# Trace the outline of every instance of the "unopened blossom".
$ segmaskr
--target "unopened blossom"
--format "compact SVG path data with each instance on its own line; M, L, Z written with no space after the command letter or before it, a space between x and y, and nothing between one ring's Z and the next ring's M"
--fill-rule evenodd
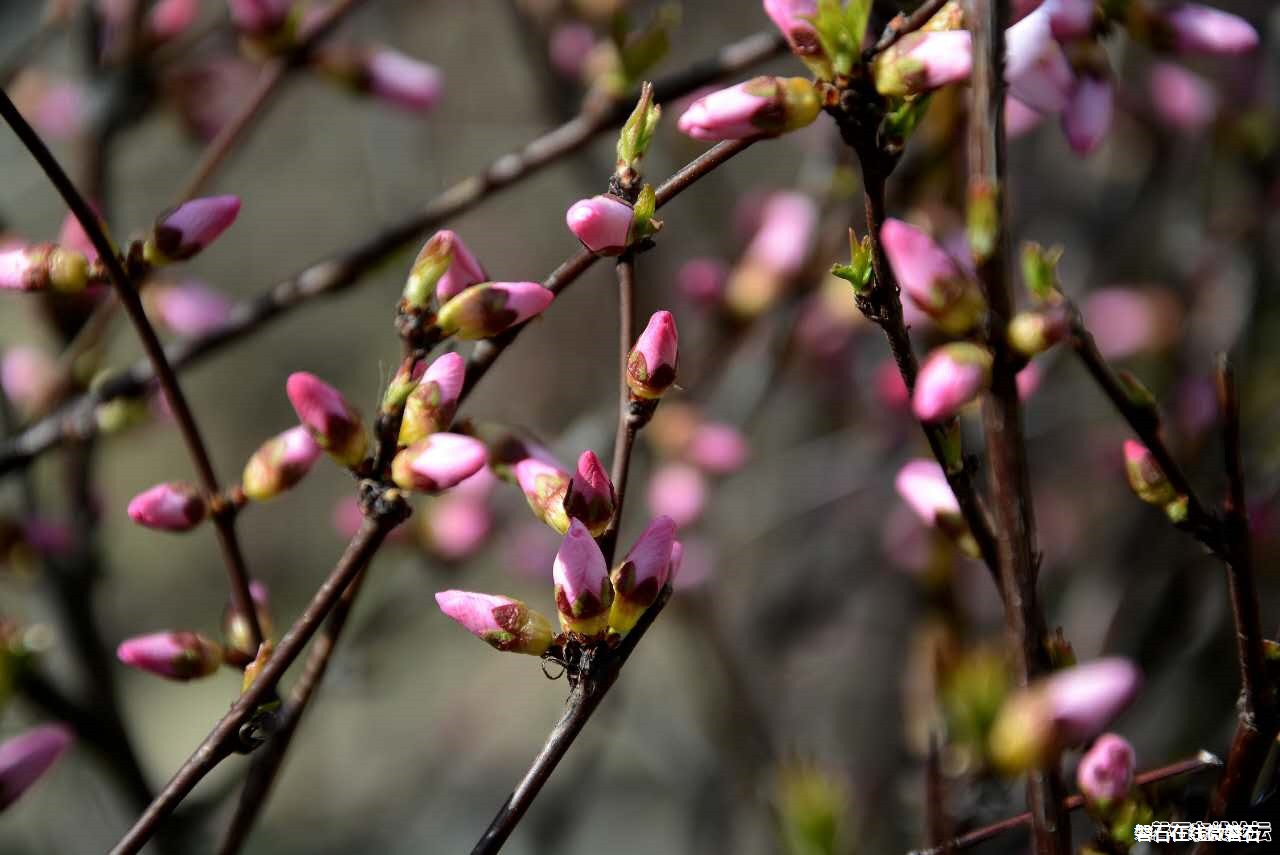
M1125 440L1123 451L1127 478L1133 492L1144 502L1159 506L1165 506L1177 499L1177 494L1174 488L1148 448L1139 442L1132 440Z
M1219 99L1215 90L1207 80L1177 64L1165 62L1160 62L1153 65L1150 75L1149 85L1152 105L1158 117L1174 128L1190 133L1202 131L1215 121L1219 107Z
M740 469L746 462L750 452L747 440L737 428L729 424L716 422L705 422L696 427L684 451L687 460L707 472L717 475L728 475Z
M817 0L764 0L763 4L765 12L782 33L793 53L802 58L813 59L823 57L823 52L813 20L817 13Z
M83 132L92 114L92 97L87 87L78 81L55 76L33 68L26 68L16 79L8 90L12 100L22 114L42 137L50 141L60 141L74 138Z
M225 325L229 320L234 303L228 296L198 281L188 280L176 284L151 286L144 293L145 300L154 311L161 323L179 335L190 337L202 336Z
M1070 146L1077 155L1087 156L1096 150L1110 128L1114 109L1114 86L1110 78L1084 73L1076 78L1061 116L1062 128Z
M8 399L19 409L28 412L36 408L50 391L58 376L58 365L53 357L40 348L24 345L18 345L4 350L0 360L0 386Z
M25 291L34 291L42 289L48 285L46 260L47 249L18 245L0 251L0 290Z
M760 209L758 225L744 253L746 259L765 268L772 274L780 278L794 277L803 271L818 223L818 207L813 198L806 194L786 191L769 194Z
M413 306L428 307L433 291L437 300L443 304L469 286L485 281L487 277L485 270L460 237L452 230L439 230L426 242L413 263L404 288L404 297Z
M553 563L553 579L555 586L555 599L562 629L589 637L596 636L604 631L608 623L614 592L602 552L584 525L572 519Z
M1082 306L1085 323L1102 354L1109 359L1119 359L1154 350L1169 343L1170 337L1177 334L1181 321L1176 303L1156 292L1122 287L1113 287L1093 291L1086 298Z
M570 517L579 521L590 531L593 537L600 537L613 521L617 503L617 497L614 486L599 459L591 450L582 453L578 461L576 471L571 480L564 502L564 510Z
M539 314L547 308L555 298L550 290L535 282L485 282L468 287L446 302L437 313L437 326L446 334L469 340L490 338Z
M1102 807L1126 798L1133 785L1136 762L1135 751L1129 741L1114 733L1105 733L1097 739L1082 757L1077 768L1077 784L1081 793L1089 804Z
M566 225L587 249L599 255L612 256L621 254L628 246L634 214L633 207L623 200L610 194L602 194L575 202L566 212Z
M945 518L960 518L960 506L947 480L940 464L933 460L915 459L904 465L895 478L895 487L900 496L926 525L937 526Z
M989 745L992 758L1004 771L1014 772L1043 767L1052 762L1063 748L1084 743L1098 735L1134 699L1141 684L1141 674L1133 663L1124 658L1106 658L1064 669L1035 682L1016 693L1005 702L991 731Z
M950 255L922 230L900 220L889 218L881 229L881 240L898 284L914 304L932 318L944 332L958 336L973 328L985 314L985 301L976 285L960 268Z
M364 59L362 82L369 93L394 106L413 112L426 112L437 104L443 92L443 75L437 67L384 46L379 46L370 50Z
M423 538L424 546L433 554L446 561L460 561L475 553L486 541L493 527L493 513L484 500L457 494L463 488L461 484L456 490L435 499L421 512L419 530Z
M1047 8L1043 6L1007 30L1007 61L1005 73L1010 95L1044 113L1057 113L1065 107L1068 101L1074 76L1071 66L1061 46L1053 37Z
M452 590L436 593L436 600L441 611L477 637L499 650L539 656L549 648L552 638L551 626L547 619L518 600L503 596Z
M435 359L425 371L406 401L398 441L400 445L409 445L437 432L446 430L452 423L465 380L466 368L465 360L458 353L450 352Z
M715 141L778 135L805 127L816 119L821 107L812 83L804 78L757 77L749 81L711 93L693 103L680 117L677 124L680 131L698 140Z
M154 633L127 639L118 646L117 655L121 662L132 667L169 679L183 681L208 676L214 673L223 662L223 650L217 642L193 632L184 631Z
M632 629L643 614L654 602L671 577L676 524L668 517L660 516L650 522L631 548L623 560L611 573L614 597L609 619L609 631L623 636Z
M159 484L135 496L128 504L127 513L134 522L149 528L173 532L184 532L196 527L206 516L208 509L206 501L196 487L179 482L169 482Z
M474 475L487 462L487 451L483 443L471 436L442 432L432 434L400 451L393 460L391 467L392 480L403 489L432 493L447 489Z
M282 28L287 23L294 4L294 0L226 0L232 21L238 30L247 35L259 37L273 34Z
M7 809L35 784L58 760L73 741L72 731L63 724L47 724L31 728L0 743L0 811Z
M147 22L148 31L158 41L170 41L185 32L195 21L199 14L199 0L158 0L152 5Z
M967 342L957 342L934 349L921 367L913 396L913 411L923 421L940 421L952 417L963 407L976 399L990 384L992 354L984 348Z
M872 65L876 88L882 94L888 96L911 96L926 93L946 85L966 80L970 76L972 62L971 39L967 30L948 30L944 31L920 31L908 34L891 47L878 55Z
M1061 42L1067 42L1088 37L1093 31L1097 14L1097 6L1094 0L1045 0L1044 4L1053 37Z
M1246 20L1238 16L1203 4L1187 2L1175 4L1160 11L1160 21L1167 30L1173 47L1176 51L1186 54L1235 55L1246 53L1256 49L1258 42L1258 33Z
M689 527L700 518L706 507L708 489L705 476L695 467L680 463L662 465L651 476L646 494L648 508L652 514L670 516L679 528Z
M660 398L675 381L678 361L678 336L673 314L665 310L654 313L627 358L626 382L633 398L648 400Z
M511 470L531 509L537 517L562 535L569 528L569 517L565 509L565 502L572 476L552 460L540 455L530 455L514 463Z
M265 443L251 456L245 467L242 477L242 489L248 498L255 501L264 501L275 497L300 482L323 452L306 427L300 425L283 432Z
M188 259L205 249L235 222L241 206L240 198L231 194L193 199L177 206L159 217L144 247L144 253L150 262L157 265Z
M717 258L703 257L689 260L680 267L676 274L677 287L684 296L694 303L702 306L713 307L718 306L724 297L725 285L728 275L728 266Z
M363 460L368 441L360 415L335 388L309 372L295 372L289 376L286 386L287 394L302 425L308 429L318 445L339 462L348 467L354 466Z
M569 80L579 80L583 78L586 68L588 58L597 43L597 37L594 30L588 25L580 21L570 21L555 26L548 37L548 57L552 66L558 74Z

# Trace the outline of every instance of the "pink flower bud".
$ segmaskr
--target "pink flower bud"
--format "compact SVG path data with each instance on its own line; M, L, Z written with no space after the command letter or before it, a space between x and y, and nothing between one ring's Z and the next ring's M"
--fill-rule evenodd
M670 578L673 555L675 524L669 517L659 516L653 520L636 541L621 564L612 571L611 579L615 595L609 620L610 631L623 636L631 630L642 615L655 600Z
M1044 5L1049 21L1051 31L1054 38L1061 42L1066 42L1086 38L1092 33L1097 12L1094 0L1045 0Z
M963 407L977 398L989 386L992 361L990 352L979 346L965 342L957 342L934 349L919 371L913 399L913 411L923 421L940 421L952 417Z
M1010 139L1015 139L1028 133L1040 124L1044 117L1043 114L1014 97L1007 96L1005 106L1005 117L1006 133Z
M445 430L452 424L465 379L466 367L465 360L457 353L451 352L442 355L431 363L406 401L398 441L400 445L410 445L434 433Z
M943 518L959 518L960 507L940 465L935 460L915 459L905 464L896 477L895 486L899 494L926 525L937 526Z
M506 652L516 652L539 656L549 648L552 640L551 626L546 618L519 601L508 597L454 590L436 593L437 604L443 613L454 620L474 635L497 649Z
M581 521L594 537L599 537L606 530L613 519L617 501L615 490L607 472L594 452L589 450L582 453L578 461L576 475L572 478L563 504L565 512L572 518Z
M579 21L573 21L555 26L549 37L548 54L551 65L561 76L569 80L580 80L584 74L588 58L596 44L597 40L595 33L590 26Z
M531 456L514 463L512 471L530 507L538 518L561 534L568 530L569 518L565 508L565 502L572 477L552 462Z
M902 289L915 305L935 320L943 331L956 335L966 332L978 323L985 312L985 303L977 287L948 254L923 231L902 221L890 218L881 229L881 238L891 267Z
M751 80L707 95L694 102L680 117L677 124L680 131L698 140L715 141L777 135L803 127L815 121L821 107L811 82L802 78L757 77Z
M167 41L178 37L193 24L199 13L199 0L158 0L151 8L148 18L148 30L157 41Z
M185 532L197 526L205 517L208 509L204 498L196 487L178 482L170 482L157 485L137 495L129 502L127 513L134 522L153 529L175 532Z
M1181 3L1163 12L1163 23L1169 28L1174 48L1181 53L1200 54L1236 55L1249 52L1255 49L1258 43L1258 34L1251 24L1242 18L1215 8L1196 3Z
M190 258L206 248L234 223L241 206L240 199L232 194L219 196L197 198L181 204L160 216L144 248L148 260L157 265Z
M587 529L578 520L571 520L553 564L553 580L555 584L555 599L562 629L589 637L598 635L606 629L614 594L602 552Z
M1003 706L991 730L990 747L992 758L1002 769L1011 772L1043 767L1052 762L1063 748L1084 743L1098 735L1135 697L1141 683L1141 674L1135 665L1123 658L1108 658L1064 669L1034 683L1010 697Z
M728 270L724 262L718 259L708 257L691 259L683 264L677 272L677 285L682 294L691 301L701 306L714 307L719 305L723 299Z
M421 514L421 531L428 550L445 561L456 562L471 556L484 544L492 528L493 516L485 502L459 493L472 477L453 491L434 500Z
M7 398L21 410L30 411L38 406L52 387L58 376L57 362L43 350L35 347L20 345L5 350L0 358L0 383Z
M344 466L351 467L362 462L368 442L360 415L335 388L308 372L294 372L287 380L286 391L302 425L307 428L318 445Z
M1015 383L1020 400L1027 401L1038 389L1043 378L1038 363L1030 362L1015 375Z
M1177 499L1177 493L1148 448L1139 442L1132 440L1126 440L1123 447L1126 475L1131 488L1142 501L1159 506L1166 506Z
M876 88L882 94L888 96L907 96L923 94L946 85L966 80L969 76L972 62L970 33L965 30L920 31L906 35L896 44L876 57L873 67Z
M169 679L184 681L213 674L223 662L223 651L219 644L194 632L184 631L154 633L127 639L118 646L117 655L121 662L132 667Z
M144 296L154 309L162 323L174 332L187 337L202 336L225 325L230 317L234 301L222 293L194 280L189 280L176 285L153 286L144 292Z
M51 768L73 741L71 730L62 724L50 724L35 727L0 743L0 811L6 809L16 801Z
M472 437L451 433L434 433L402 450L393 460L391 468L392 480L403 489L430 493L443 491L474 475L487 462L487 451L483 443Z
M469 286L485 281L488 277L482 266L457 234L449 230L442 230L435 233L425 244L415 260L406 283L404 296L412 305L424 307L428 305L433 288L437 300L443 304Z
M1054 40L1046 7L1042 7L1007 30L1007 62L1005 75L1011 95L1042 112L1056 113L1062 110L1067 104L1074 75L1070 63L1058 42Z
M1170 126L1188 133L1195 133L1203 130L1215 121L1219 106L1219 99L1213 87L1205 79L1178 65L1164 62L1153 65L1150 78L1150 89L1152 104L1157 115Z
M1081 759L1077 768L1077 781L1080 791L1089 803L1100 807L1127 797L1133 783L1136 760L1134 749L1126 739L1114 733L1105 733L1097 739Z
M723 423L703 423L696 428L684 452L689 462L714 475L728 475L738 470L745 464L750 452L747 440L736 427Z
M49 75L34 69L27 69L15 80L10 93L16 106L43 138L55 142L73 138L83 131L91 114L92 99L87 88L78 82Z
M764 10L786 39L793 52L802 57L818 56L823 53L817 33L812 20L817 14L817 0L764 0Z
M364 70L369 91L388 103L409 111L422 112L429 110L439 101L443 90L443 76L437 67L386 47L378 47L369 53Z
M779 278L788 279L801 273L808 257L818 223L818 209L813 199L807 195L793 192L771 193L762 206L759 226L744 253L745 258L758 264Z
M441 307L437 316L437 325L446 334L469 340L490 338L539 314L547 308L554 299L554 294L537 282L487 282L470 286L452 298Z
M322 452L306 427L297 426L282 433L262 445L249 459L242 476L242 488L247 497L255 501L266 501L295 486L309 471Z
M683 464L666 464L655 471L651 476L647 491L647 503L651 513L671 517L678 527L685 528L696 522L704 511L707 498L707 486L705 478L697 468Z
M1172 300L1162 299L1159 293L1128 288L1115 287L1097 290L1089 294L1085 300L1082 309L1086 324L1102 354L1109 359L1122 359L1143 352L1154 350L1168 343L1168 339L1178 333L1181 323L1176 304Z
M1063 130L1070 146L1077 155L1087 156L1097 149L1110 127L1113 113L1114 87L1110 79L1082 73L1076 80L1061 118Z
M586 248L599 255L612 256L621 254L627 247L634 215L632 207L620 198L606 193L575 202L567 211L566 220L567 226Z
M293 4L293 0L227 0L231 18L236 28L247 35L262 36L271 34L283 27L288 20Z
M675 381L678 359L678 336L674 318L670 312L663 310L654 313L628 356L626 381L633 397L640 399L659 399Z
M32 291L44 289L48 284L47 268L43 262L47 255L47 248L21 246L0 251L0 290Z

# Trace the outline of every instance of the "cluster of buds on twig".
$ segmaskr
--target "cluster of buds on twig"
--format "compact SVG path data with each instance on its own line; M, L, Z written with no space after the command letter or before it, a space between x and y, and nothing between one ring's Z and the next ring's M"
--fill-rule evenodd
M620 563L610 571L600 549L583 523L572 519L553 564L554 595L560 626L565 636L587 644L625 637L679 571L682 548L674 538L676 525L668 518L660 517L653 520ZM473 634L500 650L542 656L558 643L547 619L521 602L507 597L452 590L435 595L440 609Z

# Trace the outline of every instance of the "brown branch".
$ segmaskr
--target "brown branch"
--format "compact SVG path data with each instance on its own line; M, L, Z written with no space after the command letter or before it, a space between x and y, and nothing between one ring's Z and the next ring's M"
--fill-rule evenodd
M1030 824L1032 815L1028 811L971 831L948 840L942 845L920 850L914 850L908 855L941 855L975 846L1011 830ZM1134 786L1140 788L1148 787L1172 778L1188 774L1196 774L1221 767L1223 761L1207 751L1202 751L1196 756L1139 774L1134 778ZM1064 814L1080 809L1084 804L1083 796L1074 794L1062 800L1061 807Z
M274 693L276 685L353 581L368 565L389 532L407 517L409 511L403 495L397 490L384 490L371 482L362 482L367 516L363 524L329 575L319 588L303 613L285 634L255 681L238 699L130 829L111 851L111 855L127 855L138 852L153 835L159 823L168 816L205 775L237 748L244 747L243 727L248 724L260 705Z
M627 382L627 364L629 352L635 340L635 315L634 302L635 280L635 261L632 253L626 253L617 261L616 270L618 283L620 372L619 377L619 405L610 476L617 496L614 517L600 539L600 544L607 566L612 566L621 524L631 456L639 424L631 415L630 391Z
M201 434L172 367L169 363L154 329L147 318L136 288L94 212L44 143L21 115L7 95L0 94L0 113L46 174L91 241L106 267L117 295L132 322L179 428L202 485L210 499L219 496L220 488ZM254 645L260 643L262 637L249 589L249 577L234 529L234 512L228 508L215 508L213 520L231 584L231 596L234 606L246 619Z
M1009 0L975 0L970 7L973 61L968 147L970 216L992 231L975 254L978 277L988 304L987 341L993 354L992 386L981 407L994 500L998 555L1008 641L1012 650L1018 682L1023 686L1050 669L1044 638L1045 621L1037 599L1037 559L1034 549L1035 532L1020 403L1015 378L1021 364L1007 343L1006 328L1012 313L1004 207L1006 187L1005 137L1003 124L1005 32L1010 17ZM1040 855L1065 855L1071 851L1069 818L1061 811L1063 783L1055 765L1028 773L1027 800L1031 815L1033 850Z
M671 588L668 584L616 649L603 649L598 652L585 673L579 677L572 690L564 712L552 731L542 749L473 849L471 855L492 855L500 850L616 680L622 668L671 596Z
M169 362L180 370L235 343L310 300L342 292L391 255L407 247L422 234L585 146L593 137L624 122L634 105L634 97L623 97L609 105L607 110L586 112L494 162L485 171L457 182L422 208L339 255L320 260L294 276L237 305L224 325L204 335L176 342L166 349ZM140 362L33 424L16 437L0 445L0 475L27 465L41 454L63 442L94 435L98 430L94 415L97 406L113 399L145 395L156 376L145 362ZM724 76L734 74L781 53L784 43L776 33L759 33L722 48L716 55L655 83L655 99L661 102L671 101ZM579 255L573 263L589 265L593 259Z

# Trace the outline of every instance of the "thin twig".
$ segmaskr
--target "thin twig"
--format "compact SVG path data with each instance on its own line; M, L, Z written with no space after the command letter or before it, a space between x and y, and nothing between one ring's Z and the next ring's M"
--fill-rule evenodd
M926 0L908 16L900 13L894 17L876 42L863 53L863 61L869 61L876 55L890 48L905 36L922 28L950 0Z
M1025 812L947 840L943 845L920 850L915 850L908 855L943 855L947 853L970 848L1014 829L1030 824L1031 813ZM1150 786L1178 776L1200 773L1221 767L1223 761L1207 751L1202 751L1196 756L1135 775L1134 786L1141 788ZM1077 793L1062 800L1061 807L1065 814L1084 806L1084 798Z
M0 93L0 113L46 174L84 230L107 269L118 297L128 313L179 428L202 485L209 497L214 500L220 493L220 488L200 431L162 346L146 315L136 288L121 262L114 246L103 230L96 215L44 143L21 115L7 95ZM261 642L262 636L249 590L249 577L234 529L234 512L229 508L215 509L213 520L231 584L231 596L235 609L244 616L255 646Z
M563 714L552 730L544 746L473 849L471 855L492 855L500 850L616 680L622 668L671 596L671 588L668 584L616 649L598 654L589 672L581 676L572 690Z
M997 545L1007 635L1019 683L1024 685L1051 668L1044 642L1044 617L1038 602L1034 522L1020 403L1015 377L1020 366L1007 342L1006 327L1012 312L1004 206L1006 187L1005 137L1003 124L1005 31L1010 17L1009 0L975 0L970 7L973 62L968 150L969 172L969 204L984 212L981 221L993 230L974 261L988 307L987 340L993 356L991 391L983 399L982 416L997 525ZM1069 818L1061 811L1063 784L1056 765L1028 772L1027 801L1032 817L1033 850L1040 855L1065 855L1071 851Z
M610 476L616 492L617 501L613 519L601 538L600 544L607 566L612 566L621 523L631 457L638 426L630 414L631 409L630 394L627 382L627 367L628 355L635 340L634 328L635 324L634 298L635 284L635 258L628 252L620 258L616 265L618 285L620 370L619 375L619 405Z
M409 245L430 228L436 227L586 145L593 137L624 122L634 105L634 97L618 99L607 111L582 114L491 164L485 171L457 182L422 208L339 255L326 258L234 307L226 323L206 334L179 341L166 348L169 362L181 370L253 333L312 299L341 292L395 253ZM156 377L145 360L109 379L25 429L19 436L0 444L0 475L29 464L39 455L65 441L94 435L98 429L94 416L97 406L110 400L142 396ZM783 42L776 33L758 33L721 49L713 57L654 83L656 101L671 101L723 76L734 74L781 53ZM575 257L575 263L590 265L590 255Z
M304 612L285 634L253 684L243 693L125 835L111 851L111 855L130 855L139 851L153 835L159 823L168 816L205 775L242 744L241 728L248 724L260 705L275 692L276 685L357 575L367 567L388 533L408 515L408 506L398 491L388 490L365 503L369 509L362 525L329 575L313 597ZM364 482L376 491L378 486Z

